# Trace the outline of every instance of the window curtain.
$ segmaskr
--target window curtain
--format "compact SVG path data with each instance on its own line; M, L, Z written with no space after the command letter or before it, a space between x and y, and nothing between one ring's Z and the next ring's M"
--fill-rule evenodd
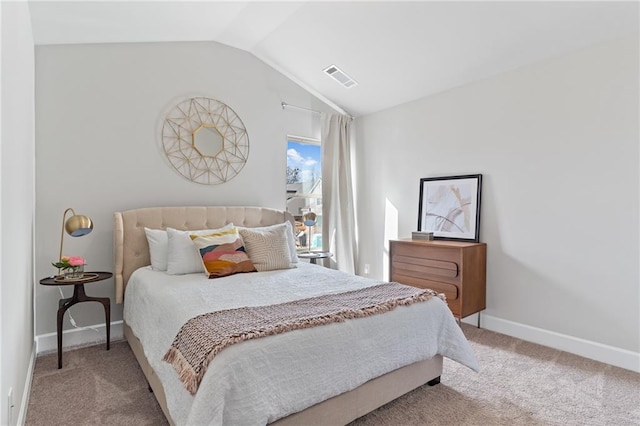
M354 204L351 169L351 118L346 116L322 113L321 118L322 174L323 181L322 186L323 213L322 224L323 250L331 252L337 269L350 273L355 273L357 248L355 230Z

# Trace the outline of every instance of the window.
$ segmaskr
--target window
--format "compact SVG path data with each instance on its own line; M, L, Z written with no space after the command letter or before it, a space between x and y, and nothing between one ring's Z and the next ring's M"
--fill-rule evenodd
M321 145L319 140L296 137L289 137L287 143L287 171L286 175L287 183L287 209L296 219L296 236L297 246L300 251L311 250L322 250L322 178L321 155ZM308 212L316 213L316 225L311 227L304 226L303 215Z

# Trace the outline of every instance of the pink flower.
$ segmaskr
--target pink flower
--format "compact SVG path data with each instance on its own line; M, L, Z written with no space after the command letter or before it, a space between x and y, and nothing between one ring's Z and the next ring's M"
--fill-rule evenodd
M62 256L58 262L52 262L52 265L57 268L63 270L67 270L71 269L75 271L79 269L82 266L86 264L84 258L77 256Z
M69 265L74 266L81 266L85 264L85 259L81 257L77 256L70 256L68 260Z

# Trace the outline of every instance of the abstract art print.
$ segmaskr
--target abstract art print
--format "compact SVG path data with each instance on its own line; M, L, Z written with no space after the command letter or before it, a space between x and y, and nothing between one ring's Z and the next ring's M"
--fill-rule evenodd
M457 240L479 242L480 218L480 206L482 178L481 174L468 175L422 178L420 184L418 231L433 232L434 239L449 240Z

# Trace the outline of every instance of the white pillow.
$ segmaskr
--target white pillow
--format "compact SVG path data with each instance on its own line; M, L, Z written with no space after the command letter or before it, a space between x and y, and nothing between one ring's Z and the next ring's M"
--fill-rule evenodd
M298 263L298 259L296 245L296 240L293 225L288 221L285 222L288 231L287 235L291 258L291 263Z
M168 246L168 240L167 231L160 229L152 229L144 227L145 232L149 247L150 258L152 269L158 271L167 271Z
M257 271L266 271L282 269L289 269L297 266L291 262L291 257L288 239L288 235L289 231L285 224L281 224L266 227L254 228L238 228L246 250Z
M182 231L167 227L168 247L167 274L173 275L177 275L193 273L204 273L204 268L201 258L189 235L205 235L219 232L230 229L234 227L232 222L219 229L198 230Z

